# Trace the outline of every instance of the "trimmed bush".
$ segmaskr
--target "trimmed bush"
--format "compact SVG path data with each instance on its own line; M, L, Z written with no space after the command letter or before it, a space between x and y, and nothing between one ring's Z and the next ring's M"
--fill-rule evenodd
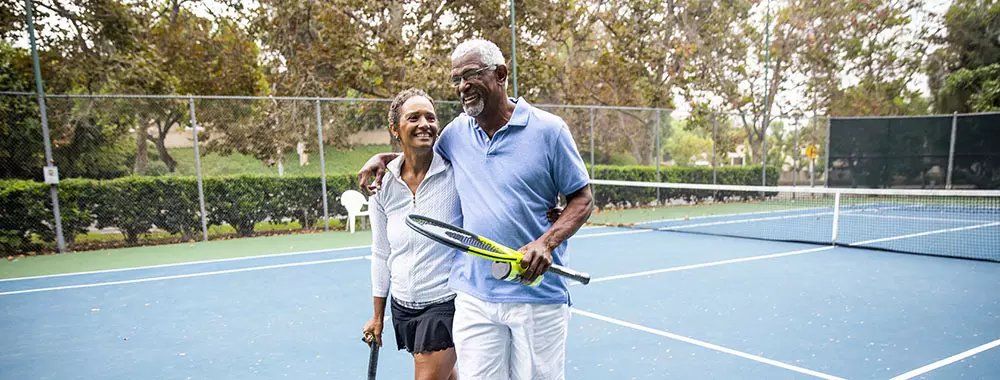
M64 233L68 245L72 244L74 237L91 227L119 229L129 246L139 244L139 237L156 227L172 234L180 234L184 240L195 238L201 231L200 212L196 178L165 176L157 177L132 176L110 180L66 179L59 184L60 208ZM209 225L231 224L240 236L250 236L259 222L278 222L285 219L297 221L306 229L312 229L323 214L322 187L319 176L299 176L281 177L248 175L242 176L204 178L205 199ZM55 242L54 220L48 184L18 180L0 182L0 250L6 254L40 250L41 246L32 243L32 235L50 244ZM348 175L327 176L327 195L330 217L347 213L339 202L340 196L345 190L356 188L354 176Z
M119 229L129 245L139 244L139 237L155 227L189 240L198 236L201 230L197 180L193 177L159 176L131 176L109 180L65 179L59 185L60 207L64 232L68 244L72 244L74 237L91 227ZM323 213L321 177L308 175L279 177L253 175L204 177L205 203L209 226L232 225L240 236L252 236L256 225L262 222L296 221L305 229L313 229ZM0 249L7 254L37 250L43 247L32 243L33 235L50 244L56 240L49 185L30 181L0 181ZM656 189L618 186L600 186L594 189L598 206L634 206L653 203L657 195ZM656 168L645 166L610 166L598 165L595 178L647 182L657 181ZM662 167L659 181L676 183L711 183L712 169L702 167ZM327 175L327 197L330 217L347 213L340 203L340 196L345 190L357 188L354 175ZM718 167L718 184L760 185L760 166ZM713 195L711 191L660 189L660 202L684 201L697 202ZM777 184L779 173L777 168L768 167L768 183ZM723 194L750 197L756 194Z
M653 203L657 198L657 189L636 187L602 185L595 188L595 204L599 207L631 207ZM657 182L656 167L642 166L611 166L597 165L595 169L595 178L602 179L644 182ZM661 167L659 182L691 184L712 184L712 167L677 167ZM740 185L757 186L761 185L761 165L750 165L737 167L717 167L717 185ZM664 204L674 201L699 202L715 195L727 197L737 196L745 198L755 194L736 192L716 192L705 190L659 189L659 201ZM769 166L767 170L767 183L776 185L780 174L779 168Z

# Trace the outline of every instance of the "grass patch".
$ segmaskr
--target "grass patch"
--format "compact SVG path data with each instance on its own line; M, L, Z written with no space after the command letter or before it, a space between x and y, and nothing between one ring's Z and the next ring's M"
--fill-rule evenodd
M73 251L86 251L104 249L122 248L127 247L124 235L116 232L99 232L94 231L76 235L73 245ZM304 230L299 222L276 223L266 222L256 223L254 231L255 236L262 235L294 234L301 233L310 233L322 231L324 227L323 220L318 220L314 225L315 230L310 231ZM183 239L181 234L173 234L163 231L155 231L139 235L138 245L157 245L190 242ZM208 227L209 240L238 238L236 229L228 225L214 225ZM44 247L43 253L49 253L58 251L53 243L43 241L36 235L32 235L32 242ZM343 220L338 219L330 219L330 231L345 231L346 227ZM194 236L193 241L202 241L202 236L200 232ZM359 226L364 220L358 220Z
M278 166L269 166L253 157L237 153L225 156L214 153L205 155L202 150L201 167L203 176L220 176L241 174L278 175ZM339 174L355 174L373 155L392 151L391 146L386 143L376 145L360 145L353 149L337 149L329 146L324 147L324 151L326 171L328 175ZM309 163L305 166L299 166L299 156L294 152L285 154L284 171L286 175L320 174L320 163L318 152L310 152L309 157ZM194 153L193 148L170 148L170 154L177 162L176 174L180 175L191 176L196 175Z

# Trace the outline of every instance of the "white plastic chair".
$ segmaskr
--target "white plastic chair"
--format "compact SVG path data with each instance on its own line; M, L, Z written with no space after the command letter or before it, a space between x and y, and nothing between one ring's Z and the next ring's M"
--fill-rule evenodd
M341 204L344 206L348 213L347 222L348 220L348 228L351 233L355 232L356 217L360 216L370 216L370 210L361 211L363 207L368 204L368 201L362 193L354 190L345 190L341 196Z

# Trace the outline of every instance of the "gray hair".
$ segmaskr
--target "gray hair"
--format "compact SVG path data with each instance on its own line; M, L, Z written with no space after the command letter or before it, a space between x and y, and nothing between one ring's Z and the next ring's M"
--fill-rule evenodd
M451 56L452 62L470 53L478 53L484 65L505 65L505 59L499 47L490 41L481 39L470 39L458 45L455 49Z

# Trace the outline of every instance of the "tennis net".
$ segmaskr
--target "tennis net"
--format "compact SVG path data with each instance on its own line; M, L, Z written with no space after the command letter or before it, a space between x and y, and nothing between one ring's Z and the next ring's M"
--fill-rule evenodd
M600 209L592 214L589 223L593 225L715 235L781 241L859 247L909 253L995 261L1000 261L1000 190L939 190L849 189L775 186L739 186L592 180L595 202Z

